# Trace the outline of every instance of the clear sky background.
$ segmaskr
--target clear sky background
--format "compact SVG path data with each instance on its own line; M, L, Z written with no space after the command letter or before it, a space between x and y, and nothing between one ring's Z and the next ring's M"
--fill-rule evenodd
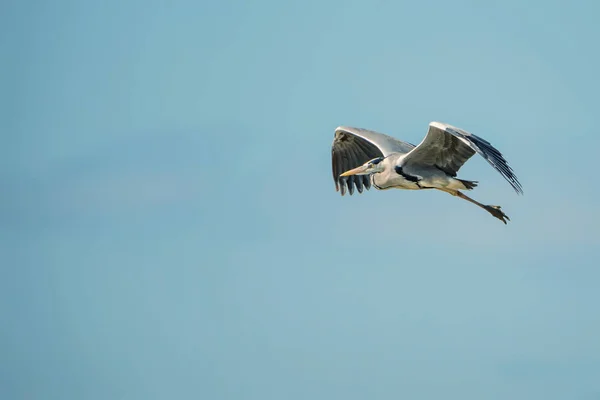
M597 256L600 244L597 176L600 3L592 1L265 1L8 1L0 6L1 195L0 200L0 393L1 399L287 399L600 399L600 265ZM419 143L432 120L451 123L486 138L502 151L525 187L521 197L481 157L472 157L459 176L481 182L471 196L485 203L500 204L512 220L507 226L471 204L442 193L391 191L341 197L333 188L330 155L334 129L341 124L369 128Z

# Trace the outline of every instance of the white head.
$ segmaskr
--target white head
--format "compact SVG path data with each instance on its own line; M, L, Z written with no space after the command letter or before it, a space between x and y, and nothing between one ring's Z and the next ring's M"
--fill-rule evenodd
M386 157L377 157L367 162L361 166L345 172L340 175L344 177L354 175L367 175L381 172L385 169L383 161Z

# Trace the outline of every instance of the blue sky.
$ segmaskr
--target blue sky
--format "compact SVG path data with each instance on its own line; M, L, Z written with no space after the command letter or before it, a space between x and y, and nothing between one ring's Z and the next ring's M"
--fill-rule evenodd
M405 397L415 399L596 399L600 394L600 327L597 248L600 243L596 169L599 52L598 3L590 1L260 2L80 1L7 1L1 7L0 101L3 133L0 211L0 394L7 399L388 399ZM471 204L441 193L390 191L340 198L331 179L330 148L334 129L340 124L368 128L418 143L432 120L449 122L486 138L502 151L523 183L525 196L517 196L499 174L476 156L461 170L460 177L481 181L472 198L501 206L513 220L506 226Z

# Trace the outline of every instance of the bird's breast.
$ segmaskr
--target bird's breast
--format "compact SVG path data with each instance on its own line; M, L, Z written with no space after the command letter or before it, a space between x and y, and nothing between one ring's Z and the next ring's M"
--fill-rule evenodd
M393 173L395 174L376 174L372 175L372 184L376 189L383 190L395 188L399 189L410 190L417 190L421 189L418 183L413 180L407 179L401 175Z

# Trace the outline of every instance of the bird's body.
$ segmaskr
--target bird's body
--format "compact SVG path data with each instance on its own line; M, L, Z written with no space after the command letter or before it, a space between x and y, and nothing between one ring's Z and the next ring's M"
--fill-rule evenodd
M371 184L377 189L382 190L394 188L408 190L415 190L439 188L445 188L461 190L468 189L462 181L454 178L434 167L417 165L405 167L402 167L402 159L404 155L399 153L395 153L382 160L385 168L381 173L370 174Z
M431 122L426 136L418 146L394 138L380 133L363 129L342 126L337 128L332 146L332 163L333 175L337 190L343 195L347 192L352 195L356 189L360 193L372 186L379 190L385 190L393 188L409 190L437 189L462 198L480 206L505 223L508 218L497 206L484 205L464 195L460 190L471 190L477 186L477 182L457 178L457 172L466 161L476 153L485 158L513 187L517 193L522 193L521 185L501 153L485 140L468 132L450 125L438 122Z

